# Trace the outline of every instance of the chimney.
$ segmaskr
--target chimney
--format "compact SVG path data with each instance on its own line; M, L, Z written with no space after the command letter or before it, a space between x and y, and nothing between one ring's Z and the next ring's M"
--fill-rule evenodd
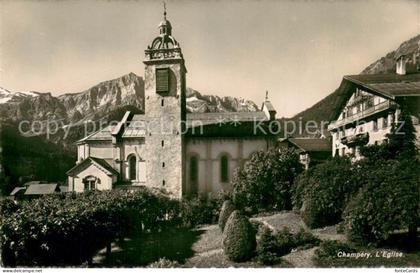
M405 75L406 73L406 62L405 55L401 55L397 58L396 63L396 74L401 75Z

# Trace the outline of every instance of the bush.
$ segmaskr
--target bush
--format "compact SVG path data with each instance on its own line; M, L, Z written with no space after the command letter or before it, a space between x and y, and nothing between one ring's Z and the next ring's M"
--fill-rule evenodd
M386 240L392 232L398 229L407 228L411 226L417 226L419 219L418 211L420 194L419 163L414 160L407 161L387 160L378 160L373 166L371 161L365 167L362 161L359 166L365 173L366 184L347 206L344 214L346 225L351 240L363 242L380 242Z
M4 199L0 201L0 215L5 216L7 216L11 214L18 210L20 207L18 203L12 200L8 199Z
M283 149L273 148L267 151L261 151L253 154L251 158L245 165L243 169L236 172L233 179L233 185L232 198L236 207L250 213L254 213L263 210L269 211L276 210L291 209L291 195L290 190L295 177L302 171L303 167L300 163L298 155L293 149Z
M29 201L22 202L15 212L0 217L0 235L3 263L7 266L40 266L63 265L79 265L87 261L99 250L115 239L140 229L156 230L168 225L173 225L179 222L175 204L179 202L157 193L147 190L132 192L123 191L91 192L81 194L53 195ZM175 207L175 211L171 210Z
M186 197L181 201L180 210L182 225L187 228L192 227L197 225L210 224L216 224L219 217L219 213L222 205L222 197L209 195L204 196Z
M308 232L306 232L302 229L298 233L292 234L286 227L276 235L274 236L269 228L264 228L262 232L258 241L257 248L257 260L261 263L267 265L271 265L277 263L280 259L280 257L289 253L295 248L307 248L315 246L319 244L320 240Z
M259 231L259 238L257 241L257 246L256 250L257 254L257 260L260 264L269 265L273 265L279 262L280 260L276 252L277 252L277 245L276 238L272 233L272 231L268 228L264 226L262 226Z
M339 252L352 253L356 252L356 250L350 246L348 244L337 241L323 241L319 246L315 253L316 254L318 259L322 259L337 258L338 251Z
M241 262L249 260L253 256L255 249L256 245L255 232L252 226L247 217L243 215L238 211L234 211L230 216L226 224L225 229L223 233L223 249L225 254L229 260L236 262Z
M298 177L293 187L292 199L294 207L302 209L302 217L306 224L312 228L323 227L323 226L335 224L341 221L342 217L342 213L348 201L364 182L362 178L352 166L351 162L348 158L338 157L318 165L302 174Z
M225 225L228 219L231 214L235 209L235 208L231 201L227 200L223 203L219 217L218 224L222 232L223 232Z
M173 261L166 258L161 258L157 261L152 263L147 266L149 268L174 268L181 267L181 266L177 261Z
M306 248L308 248L316 246L321 242L321 240L314 236L312 233L304 231L302 228L299 232L294 235L295 247Z

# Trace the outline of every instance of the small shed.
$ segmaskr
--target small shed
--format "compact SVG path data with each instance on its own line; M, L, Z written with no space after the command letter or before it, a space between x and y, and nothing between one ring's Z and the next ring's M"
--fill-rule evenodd
M12 191L9 196L13 199L15 200L20 199L21 199L25 192L26 188L27 187L15 187Z
M56 183L53 183L49 184L35 184L29 185L24 194L26 196L30 197L34 197L42 195L58 193L61 192L59 185Z
M328 159L331 156L332 146L331 142L329 138L285 138L278 141L280 147L288 147L295 148L299 154L301 163L305 166L305 169L307 169L311 166L321 163Z

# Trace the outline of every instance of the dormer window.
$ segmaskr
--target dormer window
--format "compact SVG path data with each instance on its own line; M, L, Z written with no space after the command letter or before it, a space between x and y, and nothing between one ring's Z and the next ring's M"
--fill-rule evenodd
M156 69L156 92L159 93L165 93L169 91L169 68L165 68L163 69Z

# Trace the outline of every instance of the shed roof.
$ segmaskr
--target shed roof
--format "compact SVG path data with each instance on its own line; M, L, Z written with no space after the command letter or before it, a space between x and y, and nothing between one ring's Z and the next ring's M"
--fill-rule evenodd
M324 139L314 138L287 138L280 141L287 141L289 142L296 147L304 152L327 152L331 151L332 148L331 143L328 139L322 138Z
M29 185L25 193L25 195L38 195L51 194L57 192L55 191L59 191L59 188L57 183L54 183L50 184L35 184Z
M26 187L15 187L10 194L10 196L13 196L22 191L26 190Z

